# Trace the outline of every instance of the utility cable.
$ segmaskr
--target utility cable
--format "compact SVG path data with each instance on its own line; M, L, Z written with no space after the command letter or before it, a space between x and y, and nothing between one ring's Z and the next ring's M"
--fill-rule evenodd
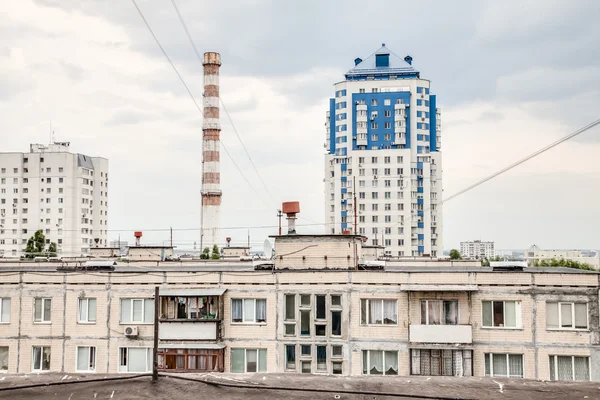
M233 130L241 145L252 166L263 186L273 203L277 204L276 203L267 186L258 170L238 132L232 119L222 98L219 92L219 99L225 113L228 118ZM194 42L186 24L175 1L176 0L170 0L177 14L179 20L199 61L202 63L203 59L200 54Z
M143 21L149 31L163 54L177 75L179 79L184 86L186 90L200 114L203 115L203 112L188 86L183 78L166 52L149 24L146 19L138 5L137 6L136 0L131 0ZM225 152L231 160L238 171L256 195L267 208L272 209L262 198L244 174L239 166L232 157L223 142L219 138L219 142L220 142Z

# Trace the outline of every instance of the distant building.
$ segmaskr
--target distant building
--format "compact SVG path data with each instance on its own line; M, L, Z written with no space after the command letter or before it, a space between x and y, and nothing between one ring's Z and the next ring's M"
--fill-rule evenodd
M330 99L325 125L326 131L325 150L325 212L327 233L351 233L366 236L368 245L385 247L384 255L388 257L427 256L438 257L442 255L442 181L441 116L436 97L431 90L431 81L421 77L410 56L400 58L383 45L378 50L364 60L357 58L343 80L334 84L335 97Z
M525 258L530 265L538 261L555 259L559 260L562 259L576 261L582 263L588 264L592 267L598 269L600 268L600 259L597 252L586 250L570 250L548 249L540 249L538 246L534 244L525 251Z
M495 247L494 242L490 241L485 241L476 240L472 241L460 242L460 253L463 258L470 258L477 259L490 258L495 257Z
M109 242L109 247L114 247L125 248L129 246L129 245L128 241L124 240L114 240Z
M69 151L70 142L55 142L49 145L31 144L29 153L4 152L0 154L0 254L6 257L17 257L23 255L27 240L38 230L42 229L46 238L46 246L56 242L58 255L67 256L77 256L90 253L90 246L107 246L108 202L108 159L99 157L92 157Z

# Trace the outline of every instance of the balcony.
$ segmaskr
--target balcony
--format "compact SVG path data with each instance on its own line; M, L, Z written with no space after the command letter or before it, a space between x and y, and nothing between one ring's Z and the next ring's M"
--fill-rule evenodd
M159 324L159 340L207 340L214 341L218 339L218 329L219 321L210 321L202 320L202 322L196 322L192 320L188 320L184 321L161 321Z
M393 144L396 145L405 145L406 143L406 138L400 133L396 132ZM402 128L398 128L396 129L400 129Z
M472 325L415 325L411 324L409 327L409 342L414 343L441 343L464 344L472 344Z

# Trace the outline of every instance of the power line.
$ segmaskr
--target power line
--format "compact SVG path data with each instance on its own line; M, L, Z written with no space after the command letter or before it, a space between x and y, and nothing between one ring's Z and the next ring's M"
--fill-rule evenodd
M131 0L143 21L149 31L163 54L177 75L179 79L184 86L186 90L200 114L203 115L203 112L192 93L185 81L166 52L144 16L141 10L137 4L135 0ZM219 138L219 141L223 147L225 152L231 160L240 174L264 205L270 210L270 207L262 198L257 191L243 173L241 169L232 157L223 142Z
M276 203L267 186L253 161L246 147L239 134L223 100L219 92L219 98L224 111L228 118L233 130L241 145L252 166L263 186L265 190L273 202ZM176 0L170 0L177 14L179 20L199 61L203 63L203 58L201 57L199 52L195 44L184 20L175 1Z

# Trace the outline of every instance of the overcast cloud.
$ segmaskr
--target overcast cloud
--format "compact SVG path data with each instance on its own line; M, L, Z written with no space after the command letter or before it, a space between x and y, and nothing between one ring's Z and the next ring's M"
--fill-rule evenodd
M227 2L180 0L176 1L201 52L214 50L222 54L221 94L236 127L269 188L273 201L255 174L226 117L222 118L223 142L259 195L247 184L222 150L223 227L276 225L276 209L282 200L300 200L304 225L323 221L323 153L325 113L334 82L340 81L355 57L366 57L384 43L400 57L410 53L423 78L430 79L442 111L444 198L547 144L600 117L600 2L593 0L406 2L244 0ZM130 1L102 0L24 0L3 3L0 15L0 129L3 151L26 151L30 142L48 142L50 120L57 140L71 141L73 151L110 159L109 239L132 239L132 230L145 230L145 243L160 243L169 239L169 231L150 231L173 227L175 245L191 248L198 238L201 184L201 117L150 35ZM476 239L495 240L498 248L524 248L534 243L547 248L599 248L596 232L600 217L597 199L600 193L600 128L595 129L444 205L445 248L457 247L461 240ZM202 71L169 0L138 0L139 6L198 100L202 94ZM251 242L258 247L274 229L250 229ZM223 230L237 245L247 242L248 229ZM320 226L304 226L302 232L320 232Z

